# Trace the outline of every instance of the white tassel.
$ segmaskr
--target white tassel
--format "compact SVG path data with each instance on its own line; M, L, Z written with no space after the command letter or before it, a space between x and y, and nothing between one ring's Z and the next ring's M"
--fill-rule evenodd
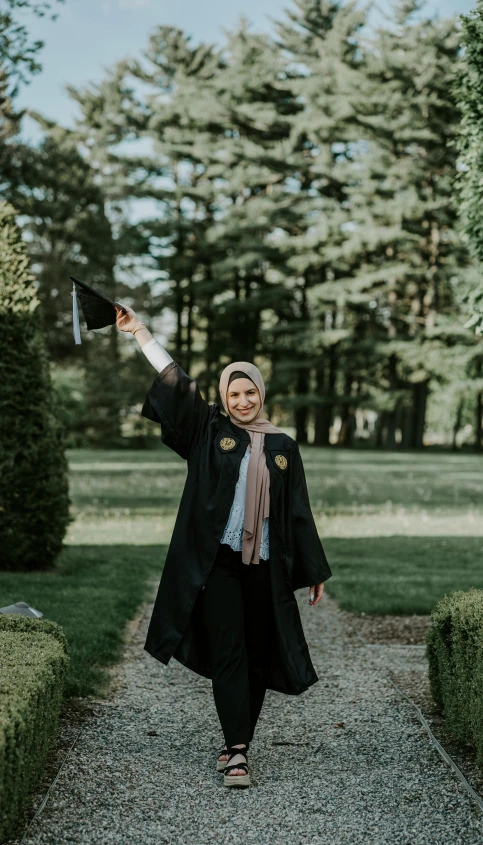
M81 339L79 319L79 315L77 297L75 285L73 281L73 290L72 294L73 298L73 327L75 342L77 345L82 343Z

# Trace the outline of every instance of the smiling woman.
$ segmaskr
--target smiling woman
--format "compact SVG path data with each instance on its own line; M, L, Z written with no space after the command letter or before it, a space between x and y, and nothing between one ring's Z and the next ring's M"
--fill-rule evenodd
M229 411L233 416L245 422L250 421L258 416L262 402L259 390L252 380L242 371L233 371L230 376L227 394L227 403Z
M141 414L161 426L161 441L187 461L188 472L147 635L145 649L166 666L172 656L192 670L212 680L214 698L226 743L216 763L226 786L249 786L247 754L268 688L289 694L300 694L318 680L306 643L294 590L304 586L310 587L310 605L315 606L323 595L324 582L332 575L311 512L302 462L296 441L262 417L266 388L258 367L247 361L232 362L221 373L218 390L226 417L218 404L207 404L197 385L156 341L131 308L125 307L125 315L118 308L117 325L121 331L131 332L159 374L147 394Z

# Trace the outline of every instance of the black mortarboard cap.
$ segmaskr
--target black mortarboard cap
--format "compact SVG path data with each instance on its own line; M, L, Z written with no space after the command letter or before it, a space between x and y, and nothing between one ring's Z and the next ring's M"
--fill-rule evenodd
M72 276L70 278L73 282L73 324L74 336L76 344L80 344L81 340L79 320L78 301L79 299L88 330L103 328L116 323L116 311L113 305L117 305L126 313L120 304L116 303L107 296L84 282Z

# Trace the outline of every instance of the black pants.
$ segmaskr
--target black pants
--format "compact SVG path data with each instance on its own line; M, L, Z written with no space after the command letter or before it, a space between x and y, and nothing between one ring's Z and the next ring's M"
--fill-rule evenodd
M243 564L241 554L226 544L220 544L217 556L202 594L202 614L209 636L213 666L212 686L215 704L227 746L244 743L249 747L265 696L270 654L270 645L273 627L268 560L260 560L259 564Z

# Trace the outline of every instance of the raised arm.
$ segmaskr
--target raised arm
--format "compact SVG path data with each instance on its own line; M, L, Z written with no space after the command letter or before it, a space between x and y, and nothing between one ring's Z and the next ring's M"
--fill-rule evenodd
M152 335L133 310L127 306L123 306L127 313L123 315L119 309L117 315L116 324L121 331L132 332L148 359L159 373L147 394L141 413L146 418L161 425L161 440L183 458L187 459L191 450L206 436L208 423L219 410L218 405L209 405L201 394L196 380L189 377Z
M116 325L122 331L129 332L133 334L146 357L159 374L170 362L174 360L164 347L154 338L145 325L137 316L133 310L128 306L122 306L127 314L123 314L120 308L115 306L117 313Z
M167 364L174 360L163 346L154 337L141 347L143 352L152 365L157 371L159 374L167 365Z

